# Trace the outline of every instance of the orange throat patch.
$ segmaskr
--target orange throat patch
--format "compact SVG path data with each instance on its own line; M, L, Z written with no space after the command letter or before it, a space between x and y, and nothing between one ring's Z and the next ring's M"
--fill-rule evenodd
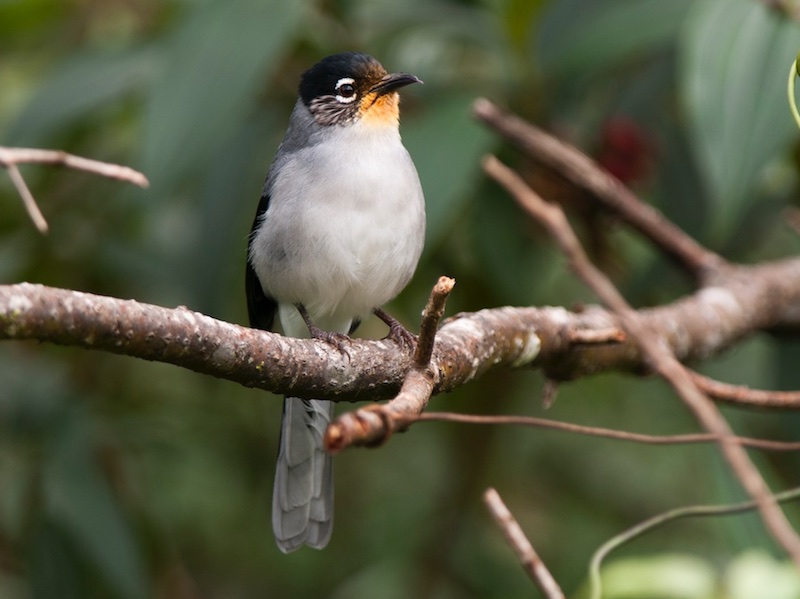
M365 123L375 127L396 126L399 119L399 95L396 91L376 97L376 93L373 92L365 95L360 102L360 106L361 120Z

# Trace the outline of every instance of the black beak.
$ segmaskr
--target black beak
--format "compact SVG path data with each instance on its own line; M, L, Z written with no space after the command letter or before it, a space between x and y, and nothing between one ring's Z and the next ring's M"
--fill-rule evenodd
M405 73L395 73L386 75L377 83L371 87L370 91L376 93L380 96L393 92L400 88L413 83L423 83L419 78L413 75Z

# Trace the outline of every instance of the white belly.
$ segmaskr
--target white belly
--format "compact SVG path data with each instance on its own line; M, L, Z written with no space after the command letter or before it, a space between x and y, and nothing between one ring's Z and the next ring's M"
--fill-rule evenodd
M339 130L335 138L297 152L282 168L272 187L270 205L262 225L256 233L251 250L251 262L266 292L282 304L302 303L316 323L323 328L340 328L352 319L365 317L370 311L395 297L411 279L421 253L425 227L423 195L415 169L398 135L377 135L356 124Z

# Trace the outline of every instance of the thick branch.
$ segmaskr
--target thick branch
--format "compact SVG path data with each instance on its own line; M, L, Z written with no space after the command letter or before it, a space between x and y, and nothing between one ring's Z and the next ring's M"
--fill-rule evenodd
M30 339L111 352L180 366L200 373L234 381L243 385L303 397L326 397L338 395L348 399L363 399L376 396L386 397L395 391L408 359L389 341L362 341L348 348L350 358L323 342L293 339L220 321L182 307L170 309L138 302L23 283L9 286L0 286L0 339Z
M391 341L356 340L349 349L350 359L324 343L289 338L220 321L184 308L170 309L137 302L24 283L0 287L0 339L34 340L103 351L169 363L248 386L301 397L323 397L338 400L376 400L396 396L410 365L410 356ZM501 308L458 315L447 321L437 333L432 361L434 393L451 391L495 367L536 366L558 379L571 379L610 370L644 373L647 369L636 346L630 342L589 344L578 331L606 331L618 327L616 316L596 306L577 313L558 307ZM639 311L647 326L658 333L681 361L706 358L723 350L742 338L764 328L800 326L800 259L732 269L728 279L667 306Z

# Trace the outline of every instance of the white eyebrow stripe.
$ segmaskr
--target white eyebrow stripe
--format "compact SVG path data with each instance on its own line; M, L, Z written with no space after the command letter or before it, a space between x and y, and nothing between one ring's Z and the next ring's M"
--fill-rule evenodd
M335 90L337 90L343 85L348 84L352 84L356 81L352 78L348 77L345 77L338 80L335 86Z

